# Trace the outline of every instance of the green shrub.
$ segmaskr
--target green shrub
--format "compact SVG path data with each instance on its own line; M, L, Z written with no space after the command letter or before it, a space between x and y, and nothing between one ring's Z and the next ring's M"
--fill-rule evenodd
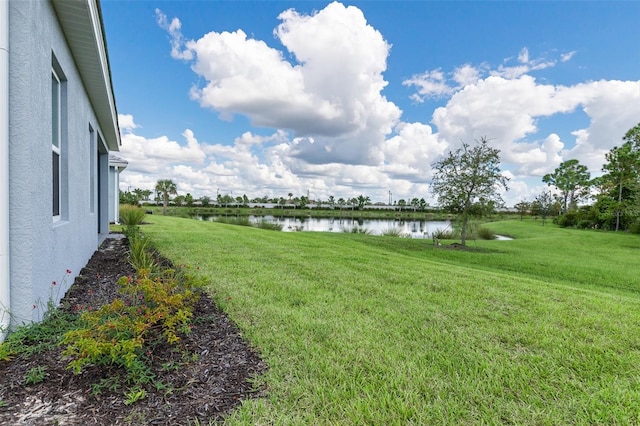
M149 240L138 231L131 233L126 232L129 240L129 261L134 268L139 271L143 270L154 271L157 265L152 253L151 246Z
M29 356L56 348L59 344L63 333L74 328L76 324L76 320L74 316L59 309L49 309L46 314L43 321L21 326L16 329L7 336L4 342L0 343L0 361L9 361L15 358L23 355L27 357Z
M67 368L78 374L87 366L115 366L125 371L127 385L134 386L150 383L155 377L144 355L156 345L168 344L176 346L180 341L180 336L188 333L195 303L200 296L194 289L196 281L188 279L181 279L173 270L165 271L162 275L152 278L147 271L142 270L137 278L123 277L118 281L120 297L94 311L87 311L81 314L79 327L64 334L62 344L67 346L62 354L70 360Z
M553 219L553 223L565 228L570 227L576 227L578 223L579 219L577 212L570 211L565 213L562 215L558 216Z
M389 229L382 231L382 236L398 237L403 238L407 238L411 236L407 234L402 232L399 228L387 228Z
M497 238L497 235L491 230L487 228L480 226L475 231L476 236L477 234L477 238L485 240L492 240Z
M43 382L46 376L46 367L40 366L31 368L26 374L25 379L25 385L31 385L38 384Z
M456 238L457 234L453 229L447 228L439 228L434 231L431 234L432 239L437 240L451 240Z
M130 226L139 225L143 223L146 215L145 211L139 207L131 205L121 205L119 212L120 222L126 226Z
M216 222L235 225L246 226L252 226L252 224L250 220L247 216L237 217L229 216L225 216L223 217L219 217L215 219Z
M262 229L281 231L283 227L283 225L271 222L264 220L259 221L255 226Z
M589 220L583 220L585 219L578 221L577 225L575 226L579 229L589 229L594 227L595 225L595 223L593 221Z
M355 226L350 229L346 227L343 227L342 230L345 233L363 234L368 235L372 235L373 233L374 232L369 229L365 227Z

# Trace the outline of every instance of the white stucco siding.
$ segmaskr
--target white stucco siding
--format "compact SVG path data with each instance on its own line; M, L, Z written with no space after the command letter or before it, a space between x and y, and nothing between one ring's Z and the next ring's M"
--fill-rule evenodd
M61 297L97 247L102 236L98 234L100 216L106 216L107 194L99 194L97 177L92 181L90 176L91 142L89 126L99 135L101 131L55 13L50 2L37 0L9 2L10 39L9 70L9 107L10 219L11 307L14 323L38 320L43 308L33 309L33 304L46 303L51 294L52 282L57 282L52 295ZM52 221L52 166L51 85L52 53L58 62L66 80L66 99L62 151L62 212L60 221ZM94 185L96 207L91 210L91 181ZM107 169L103 168L103 180L107 179ZM102 199L102 214L98 205L98 199ZM71 275L66 274L67 269L72 271ZM96 164L94 171L101 170ZM100 158L96 152L95 162ZM103 233L108 231L103 224Z

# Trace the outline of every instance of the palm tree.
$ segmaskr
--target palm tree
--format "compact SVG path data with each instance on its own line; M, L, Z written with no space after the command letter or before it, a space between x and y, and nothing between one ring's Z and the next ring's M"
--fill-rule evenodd
M138 188L137 188L132 191L135 194L136 198L136 204L138 204L138 202L144 198L144 192L142 189Z
M157 181L155 188L156 192L162 197L163 205L163 215L167 215L167 208L169 200L169 195L173 195L177 194L177 189L176 185L171 179L167 179Z

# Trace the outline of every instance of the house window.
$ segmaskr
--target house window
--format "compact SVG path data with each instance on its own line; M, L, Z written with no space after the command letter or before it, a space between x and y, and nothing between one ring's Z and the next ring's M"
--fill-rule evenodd
M68 219L69 210L68 205L69 200L68 185L67 121L67 80L63 71L52 51L51 78L51 150L52 166L51 170L52 206L52 213L53 221L63 223L62 221Z
M59 77L55 70L52 70L52 95L51 99L52 103L52 192L53 196L52 203L52 211L54 219L59 219L61 214L61 168L62 112L62 85Z
M90 165L89 169L90 175L90 180L89 178L90 186L89 190L90 198L90 213L95 213L96 195L96 174L97 150L95 132L91 125L89 127L89 157Z

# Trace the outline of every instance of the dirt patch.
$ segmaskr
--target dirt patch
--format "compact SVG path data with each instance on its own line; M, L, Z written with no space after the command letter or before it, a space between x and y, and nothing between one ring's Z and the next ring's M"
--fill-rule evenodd
M203 294L194 312L194 321L191 333L183 340L184 348L190 355L186 360L183 354L166 345L149 354L156 374L154 385L145 386L146 398L127 406L123 389L104 390L98 395L92 394L92 384L115 374L107 369L89 369L76 376L66 368L66 363L61 360L61 348L26 357L20 356L10 362L0 362L0 424L5 425L182 425L193 424L197 420L202 424L221 420L244 399L260 396L262 392L251 383L251 379L261 374L267 368L256 352L245 342L236 326L214 303L208 296ZM133 275L134 271L127 261L128 243L123 239L108 238L98 249L72 285L60 306L71 313L80 308L95 308L112 301L116 294L116 283L119 277ZM47 377L42 383L26 386L25 381L26 372L35 367L44 367Z

